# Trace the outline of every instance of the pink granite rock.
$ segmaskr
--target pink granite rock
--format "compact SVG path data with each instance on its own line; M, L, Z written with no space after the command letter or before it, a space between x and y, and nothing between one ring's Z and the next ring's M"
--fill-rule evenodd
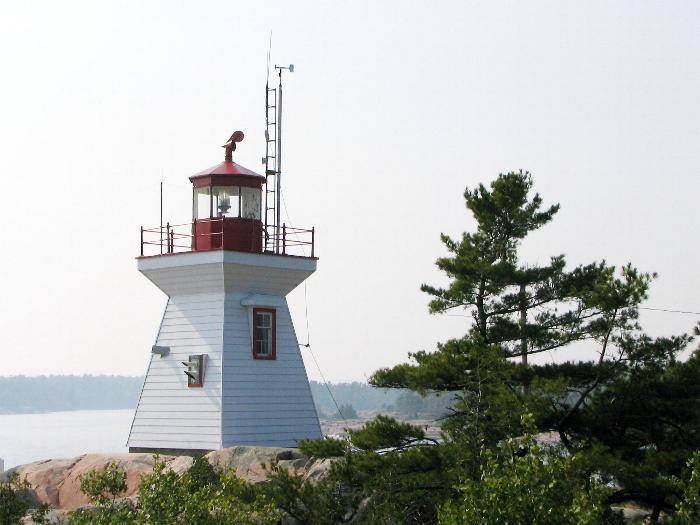
M99 470L109 463L114 462L127 472L127 490L124 496L129 497L134 495L138 490L141 476L152 471L154 462L152 454L115 454L111 455L97 454L89 454L70 459L58 459L41 461L19 466L12 470L32 485L39 502L48 504L55 508L73 510L88 503L88 498L80 491L80 477L84 475L91 470ZM193 459L186 457L162 456L161 460L166 462L173 470L180 473L187 469Z
M7 472L15 472L31 484L39 502L48 504L57 509L74 510L89 503L87 497L80 491L80 477L92 470L99 470L112 461L127 472L127 492L120 497L132 497L137 494L142 475L152 472L154 463L153 455L146 453L125 454L88 454L70 459L57 459L41 461L19 466ZM240 446L210 452L206 457L212 465L225 469L233 469L239 477L253 483L263 482L267 476L267 469L273 461L277 461L279 466L306 479L317 480L323 477L331 464L330 460L316 461L310 460L296 449L265 447ZM186 471L192 463L193 458L188 456L160 456L160 461L165 462L168 467L180 474Z
M275 461L282 467L295 474L304 475L311 461L297 449L271 447L237 446L211 452L205 456L211 464L222 469L233 469L238 477L253 483L263 482L267 477L267 469Z

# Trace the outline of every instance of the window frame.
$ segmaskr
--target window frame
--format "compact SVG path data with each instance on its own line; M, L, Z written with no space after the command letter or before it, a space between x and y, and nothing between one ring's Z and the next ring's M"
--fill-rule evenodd
M252 313L253 317L252 324L252 354L254 359L259 360L276 360L276 309L272 308L258 307L254 307ZM267 313L271 314L271 336L272 338L271 351L270 355L262 355L257 352L256 347L257 319L257 313Z
M197 358L199 362L199 376L200 382L196 383L194 382L190 383L191 379L187 374L187 384L188 388L203 388L205 370L204 372L204 354L192 354L188 355L187 368L189 372L189 364L192 358Z
M199 187L195 186L193 187L192 212L193 222L199 220L206 220L211 218L212 209L212 186L203 186ZM200 191L203 189L207 190L206 194L209 202L209 209L208 216L204 217L199 217L199 207L198 190Z
M220 185L211 184L207 186L193 186L192 213L193 221L201 220L227 218L228 219L242 219L263 221L262 189L257 187L241 185L218 184ZM238 210L238 215L224 216L214 215L214 211L217 209L216 200L214 193L215 188L219 190L223 188L234 189L237 191ZM255 194L257 204L256 209L258 213L257 216L249 217L244 217L243 208L244 201L243 196L244 190L252 190ZM203 189L208 190L209 210L209 217L198 217L199 205L197 193Z
M255 220L262 221L262 192L261 188L241 186L239 188L240 203L239 201L239 218L250 220ZM244 209L244 202L247 204L250 202L254 202L257 201L257 205L254 209L258 212L256 216L248 217L243 214ZM253 192L256 199L250 200L246 197L245 201L243 198L244 191Z
M209 186L211 197L211 202L210 219L238 219L242 218L242 189L245 186L229 185L214 185ZM237 193L236 197L238 213L234 215L219 215L218 208L218 196L222 189L227 189L231 193L234 189ZM218 190L215 196L214 192L215 188ZM230 195L230 198L233 199L234 195ZM217 215L214 215L214 211L217 211Z

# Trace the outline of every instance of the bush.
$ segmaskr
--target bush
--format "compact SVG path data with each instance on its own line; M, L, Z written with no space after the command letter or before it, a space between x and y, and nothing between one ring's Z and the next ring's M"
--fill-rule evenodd
M175 523L184 523L202 525L234 524L247 525L271 525L279 521L280 513L268 499L254 490L251 485L236 477L233 472L217 472L204 457L196 458L192 466L182 477L170 469L156 456L153 472L142 477L138 495L138 505L133 505L128 501L117 501L117 497L126 490L126 473L115 464L108 464L104 469L90 472L81 479L81 489L90 499L95 508L74 512L70 517L70 525L141 525L171 525Z
M31 486L25 479L21 481L17 474L12 474L7 482L0 482L0 525L10 525L19 524L22 517L24 517L32 505Z
M696 451L687 463L689 471L687 481L678 483L682 488L683 495L678 514L674 518L671 523L675 525L690 525L700 523L700 451Z
M346 454L349 448L349 444L347 441L331 438L326 439L314 440L305 439L300 441L298 446L302 453L309 457L318 458L340 457Z
M80 477L80 483L81 491L87 496L94 507L80 510L73 513L70 518L70 525L86 525L90 524L101 525L125 525L135 523L134 506L128 501L116 501L119 496L126 492L127 488L126 479L126 472L116 463L112 462L107 464L101 470L92 470Z
M80 483L81 491L89 497L91 503L95 504L104 505L111 503L120 495L127 491L126 476L126 472L119 467L117 463L112 462L105 465L102 470L93 470L80 477Z
M497 454L489 450L484 451L485 463L480 480L469 479L460 486L461 498L454 502L446 502L439 511L439 522L444 525L454 525L467 523L471 525L489 525L495 523L506 523L510 525L598 525L622 523L621 517L609 511L605 502L611 491L599 481L582 465L580 457L567 455L559 449L540 447L530 433L520 440L509 439L501 453ZM523 426L532 428L527 414Z

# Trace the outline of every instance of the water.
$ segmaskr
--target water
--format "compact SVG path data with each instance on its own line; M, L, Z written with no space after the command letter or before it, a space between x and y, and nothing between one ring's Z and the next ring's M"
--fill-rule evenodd
M57 412L36 414L0 415L0 458L4 459L6 470L17 465L45 459L68 458L87 453L120 453L127 452L126 444L134 412L133 408L123 410L98 410Z

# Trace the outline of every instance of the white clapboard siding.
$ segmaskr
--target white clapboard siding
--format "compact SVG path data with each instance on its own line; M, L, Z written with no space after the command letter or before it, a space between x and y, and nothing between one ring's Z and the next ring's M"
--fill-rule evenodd
M180 450L216 450L218 447L217 440L200 439L192 436L184 436L173 434L167 436L163 436L143 438L135 436L129 439L129 448L165 450L179 449Z
M139 423L145 425L158 424L162 424L162 419L182 419L184 424L188 425L191 424L195 426L201 423L209 424L210 423L219 425L220 419L220 415L218 410L213 410L209 411L199 410L195 412L185 413L181 411L174 412L170 411L158 411L152 412L144 409L139 419Z
M170 347L170 353L163 357L153 356L148 370L127 445L132 448L215 449L221 447L221 417L222 329L217 330L211 326L223 325L224 292L214 294L199 294L195 297L179 296L169 298L156 342L157 345ZM205 354L204 384L203 388L188 388L183 361L187 361L190 354ZM181 322L176 325L166 324L174 318ZM201 316L200 312L207 312L208 316Z
M321 437L321 431L286 300L276 304L276 360L254 360L252 353L252 309L241 305L241 301L236 294L226 294L226 325L224 329L224 378L222 388L223 409L222 428L223 446L232 446L236 444L273 444L277 446L295 446L300 439ZM229 325L244 328L230 330Z
M155 345L170 347L169 355L151 359L128 441L129 448L162 449L198 449L210 450L236 445L295 446L300 439L321 437L320 426L285 296L316 270L315 259L220 251L210 251L138 259L139 270L169 297ZM256 306L276 308L276 360L255 360L252 354L252 309ZM203 388L188 388L183 363L191 354L206 354Z

